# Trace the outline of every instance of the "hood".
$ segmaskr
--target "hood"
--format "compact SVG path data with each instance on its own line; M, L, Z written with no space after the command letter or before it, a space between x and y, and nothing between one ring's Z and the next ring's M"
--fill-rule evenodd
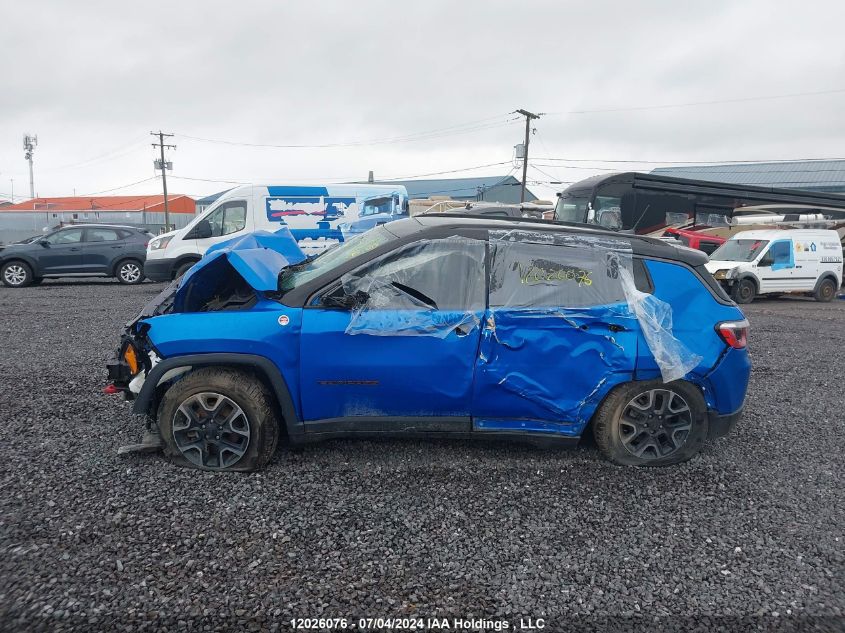
M719 270L730 269L735 268L746 262L729 261L719 260L709 261L705 266L708 271L712 274Z
M170 237L174 236L178 233L184 229L177 229L170 231L154 235L154 237L150 239L158 239L164 237Z
M208 306L211 299L218 300L224 295L238 295L242 297L245 291L243 287L244 282L256 292L269 292L278 290L278 274L286 266L299 263L306 258L287 226L275 233L260 231L219 243L209 248L203 258L182 277L174 297L173 308L175 312L196 311Z
M254 289L260 291L272 291L277 289L279 272L286 266L299 263L306 258L287 226L275 233L259 231L219 243L208 248L202 260L192 267L183 278L183 286L222 256L225 257L231 265L247 282Z

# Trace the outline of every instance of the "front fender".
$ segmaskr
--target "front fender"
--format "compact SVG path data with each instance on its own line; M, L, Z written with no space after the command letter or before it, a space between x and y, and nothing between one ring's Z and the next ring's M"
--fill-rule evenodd
M138 414L147 415L154 415L156 389L163 375L170 370L183 367L232 366L247 367L255 369L265 377L273 390L286 426L289 439L294 442L303 434L302 423L298 418L288 386L280 371L270 359L258 355L235 353L208 353L177 356L162 360L149 371L143 385L134 402L133 411Z
M8 252L4 251L0 251L0 266L1 266L10 261L18 260L26 263L32 271L34 276L38 277L41 272L41 268L38 264L38 260L23 252Z

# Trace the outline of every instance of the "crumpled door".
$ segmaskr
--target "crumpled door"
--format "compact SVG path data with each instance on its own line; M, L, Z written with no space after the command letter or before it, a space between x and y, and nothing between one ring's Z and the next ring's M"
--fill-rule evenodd
M476 372L473 405L473 428L477 431L532 431L577 436L605 394L615 385L632 379L636 361L639 325L635 315L629 310L619 273L620 259L614 252L578 237L568 248L568 237L554 236L560 244L523 241L531 237L509 235L512 239L491 237L489 307L485 315Z

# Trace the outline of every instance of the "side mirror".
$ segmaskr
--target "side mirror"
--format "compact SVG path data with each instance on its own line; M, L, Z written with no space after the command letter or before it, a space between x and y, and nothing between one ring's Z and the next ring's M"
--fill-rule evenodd
M46 248L50 246L50 242L46 239L42 239L38 240L38 242L41 246Z
M198 222L186 237L189 239L204 239L212 236L212 231L211 226L207 219L203 219Z
M370 297L365 291L359 290L351 294L341 294L329 293L321 297L321 305L325 307L334 308L338 308L350 310L358 308L366 304Z
M758 262L758 266L763 267L772 266L774 263L774 259L771 254L772 253L768 253L762 257Z

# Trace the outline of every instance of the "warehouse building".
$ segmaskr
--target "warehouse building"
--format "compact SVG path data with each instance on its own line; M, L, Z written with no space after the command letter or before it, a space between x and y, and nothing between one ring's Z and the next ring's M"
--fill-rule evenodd
M799 161L690 166L655 168L651 173L659 175L736 184L799 189L818 192L845 193L845 160L812 160Z
M8 243L39 234L57 227L72 224L91 223L119 224L141 226L154 233L163 232L165 222L164 195L138 196L64 197L37 198L20 203L0 207L0 243ZM195 215L196 205L192 198L179 194L168 195L168 205L171 225L179 229L188 224Z
M375 180L373 184L396 184L405 186L411 199L449 198L462 201L481 201L505 203L511 204L520 202L521 182L513 176L493 176L491 177L477 177L446 179L418 180L399 180L381 181ZM526 188L525 201L530 202L538 199L535 195Z

